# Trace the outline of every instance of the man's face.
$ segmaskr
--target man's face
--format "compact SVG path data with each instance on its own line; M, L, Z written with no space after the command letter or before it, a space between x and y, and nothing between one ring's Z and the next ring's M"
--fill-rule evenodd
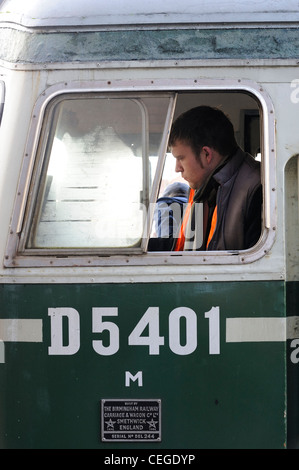
M175 171L180 172L182 177L188 182L189 186L193 189L199 189L206 180L211 173L211 169L209 165L206 153L205 148L201 151L199 156L197 158L191 146L181 141L178 141L172 146L171 151L176 160Z

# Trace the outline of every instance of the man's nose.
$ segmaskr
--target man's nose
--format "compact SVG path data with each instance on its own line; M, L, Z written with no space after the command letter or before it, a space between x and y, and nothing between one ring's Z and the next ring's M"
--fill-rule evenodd
M182 167L179 161L177 159L175 166L175 172L180 172L182 171Z

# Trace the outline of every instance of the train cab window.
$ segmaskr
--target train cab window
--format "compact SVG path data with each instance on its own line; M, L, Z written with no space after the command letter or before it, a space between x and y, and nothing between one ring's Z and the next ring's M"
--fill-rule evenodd
M212 90L174 89L167 91L109 92L55 92L45 107L40 103L36 113L43 112L42 125L34 131L38 134L36 149L31 163L24 167L19 189L20 202L17 200L5 258L5 266L52 265L82 265L116 263L124 264L137 263L156 264L168 262L167 256L172 258L172 263L230 263L251 262L264 255L273 240L269 237L271 216L274 206L269 188L274 184L274 170L270 164L270 148L274 146L274 119L270 101L259 93L230 87L229 89ZM168 146L168 139L172 124L178 116L189 109L200 105L204 105L219 108L229 117L233 125L238 146L261 162L261 177L263 198L261 234L257 244L239 255L240 250L212 251L208 253L201 250L175 253L170 243L162 249L152 249L152 241L159 236L156 224L157 202L172 184L186 188L186 183L175 169L175 160Z

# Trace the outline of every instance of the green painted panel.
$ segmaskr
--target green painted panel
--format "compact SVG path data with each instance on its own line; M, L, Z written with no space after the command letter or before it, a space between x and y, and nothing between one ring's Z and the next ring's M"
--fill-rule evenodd
M227 318L252 317L262 318L285 317L285 288L282 282L191 283L68 285L0 285L0 319L23 319L42 320L42 338L40 342L6 340L0 366L0 448L100 448L104 449L131 448L192 449L227 448L284 448L286 441L285 396L286 390L285 341L226 342ZM161 442L103 442L101 438L102 415L100 405L102 399L161 399ZM129 343L129 339L145 313L152 316L149 324ZM93 331L92 308L118 308L113 310L95 311L97 329L105 321L103 333ZM60 329L54 326L56 319L63 330L62 354L49 354L49 348L58 351ZM78 326L65 316L59 319L58 308L73 309L59 311L71 313L80 320ZM219 342L217 334L217 315L219 311L220 327ZM11 331L16 331L16 321L10 324ZM150 345L133 344L150 341ZM129 374L137 380L128 380Z

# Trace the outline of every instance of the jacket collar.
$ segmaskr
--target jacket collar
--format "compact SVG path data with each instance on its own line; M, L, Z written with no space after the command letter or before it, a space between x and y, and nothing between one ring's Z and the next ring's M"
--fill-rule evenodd
M220 167L222 168L216 170L212 176L212 177L219 185L223 185L224 184L237 172L244 160L245 156L245 154L240 147L238 147L235 153L224 162L226 163Z
M227 157L221 162L203 185L203 186L196 191L193 199L195 203L207 198L213 190L217 190L218 186L225 184L237 170L240 166L244 158L244 152L238 147L235 153Z

